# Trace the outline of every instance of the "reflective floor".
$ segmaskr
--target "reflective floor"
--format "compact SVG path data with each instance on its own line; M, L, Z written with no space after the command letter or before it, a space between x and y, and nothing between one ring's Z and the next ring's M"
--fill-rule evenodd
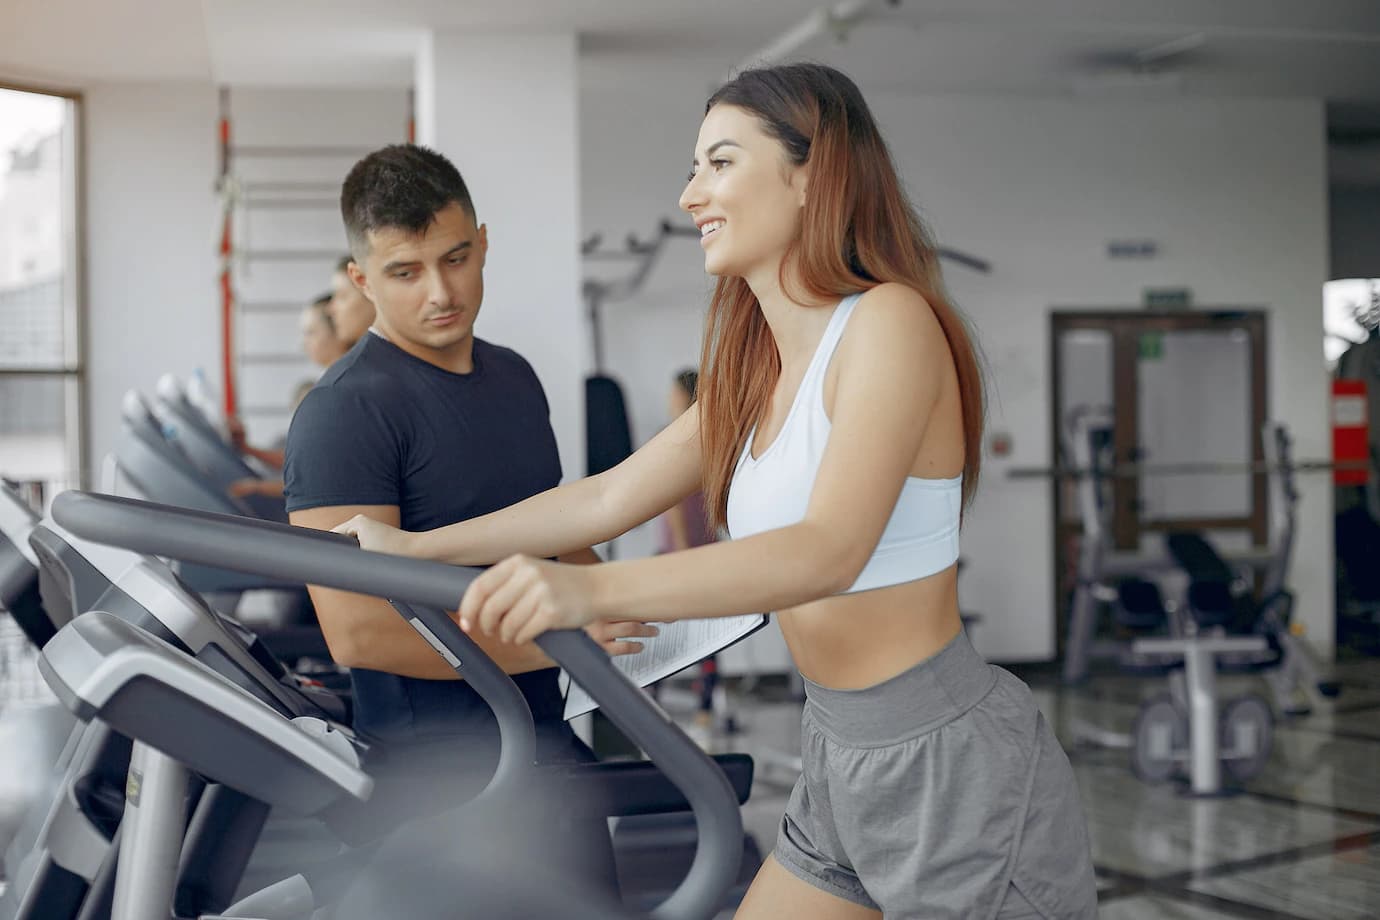
M1072 690L1041 674L1023 674L1068 752L1078 777L1091 830L1102 914L1107 920L1257 918L1355 920L1380 917L1380 662L1366 661L1338 668L1344 691L1336 700L1315 700L1312 714L1277 721L1272 756L1262 775L1234 795L1193 799L1173 784L1148 786L1131 775L1127 752L1094 748L1078 743L1080 725L1128 732L1140 698L1162 692L1163 680L1103 676ZM751 802L744 808L745 825L769 853L795 772L788 755L798 751L799 704L731 693L730 711L743 730L737 734L715 733L708 742L715 751L742 750L754 755L760 767ZM1223 679L1224 697L1259 688L1244 679ZM680 709L673 697L667 708Z
M1067 689L1042 672L1023 674L1069 754L1079 781L1090 827L1103 919L1218 920L1222 918L1281 918L1285 920L1356 920L1380 917L1380 662L1372 660L1339 667L1344 692L1335 700L1315 700L1312 714L1277 721L1271 758L1263 774L1234 795L1193 799L1173 785L1146 786L1130 773L1127 752L1089 747L1076 741L1090 724L1112 731L1129 731L1139 699L1163 692L1163 680L1103 675L1080 688ZM707 733L702 741L714 751L746 751L757 760L757 776L751 801L744 807L744 823L764 852L769 852L797 769L800 706L779 689L753 694L730 690L728 709L740 731ZM24 793L3 781L30 773L12 761L22 747L11 742L4 729L23 730L24 708L13 705L0 724L0 815ZM663 704L673 715L690 725L693 694L673 685L663 693ZM11 660L6 689L31 705L41 703L43 689L28 674L21 688ZM1256 688L1249 678L1222 680L1224 697Z

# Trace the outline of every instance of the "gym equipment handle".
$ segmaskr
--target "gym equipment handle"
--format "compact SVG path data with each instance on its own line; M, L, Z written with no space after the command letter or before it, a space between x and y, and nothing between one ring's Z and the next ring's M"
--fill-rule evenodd
M154 503L72 490L58 495L51 510L56 522L85 538L146 553L381 597L408 605L455 610L467 587L480 570L364 551L348 536L248 518L181 509ZM656 920L676 920L713 916L737 874L741 858L742 825L735 794L723 773L671 720L613 665L608 655L583 631L550 631L537 639L537 645L589 692L607 715L686 795L699 827L699 842L690 870L675 891L651 913ZM447 617L433 620L437 636L457 656L475 657L468 648L452 640L464 633Z

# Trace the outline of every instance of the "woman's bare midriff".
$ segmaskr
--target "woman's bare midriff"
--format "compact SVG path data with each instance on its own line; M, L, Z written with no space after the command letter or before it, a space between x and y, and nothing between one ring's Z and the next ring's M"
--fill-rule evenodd
M883 589L829 598L779 612L777 618L797 667L806 678L823 686L840 689L861 689L880 683L905 671L937 653L957 635L961 628L956 592L957 565L930 577Z

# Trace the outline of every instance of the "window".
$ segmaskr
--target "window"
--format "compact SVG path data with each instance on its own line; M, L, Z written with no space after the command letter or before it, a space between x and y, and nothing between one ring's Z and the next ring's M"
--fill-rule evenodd
M77 257L78 98L50 93L0 88L0 476L48 496L68 486L80 486L83 424L79 261Z

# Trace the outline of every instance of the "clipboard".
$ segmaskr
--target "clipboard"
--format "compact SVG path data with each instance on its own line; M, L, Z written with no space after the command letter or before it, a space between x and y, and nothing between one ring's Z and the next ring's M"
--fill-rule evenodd
M680 620L658 624L661 633L649 639L637 639L645 645L639 653L612 658L613 664L639 687L644 687L673 675L698 662L746 638L765 626L769 619L767 614L749 614L736 616ZM563 718L568 720L596 709L598 705L585 690L561 673L562 687L568 687Z

